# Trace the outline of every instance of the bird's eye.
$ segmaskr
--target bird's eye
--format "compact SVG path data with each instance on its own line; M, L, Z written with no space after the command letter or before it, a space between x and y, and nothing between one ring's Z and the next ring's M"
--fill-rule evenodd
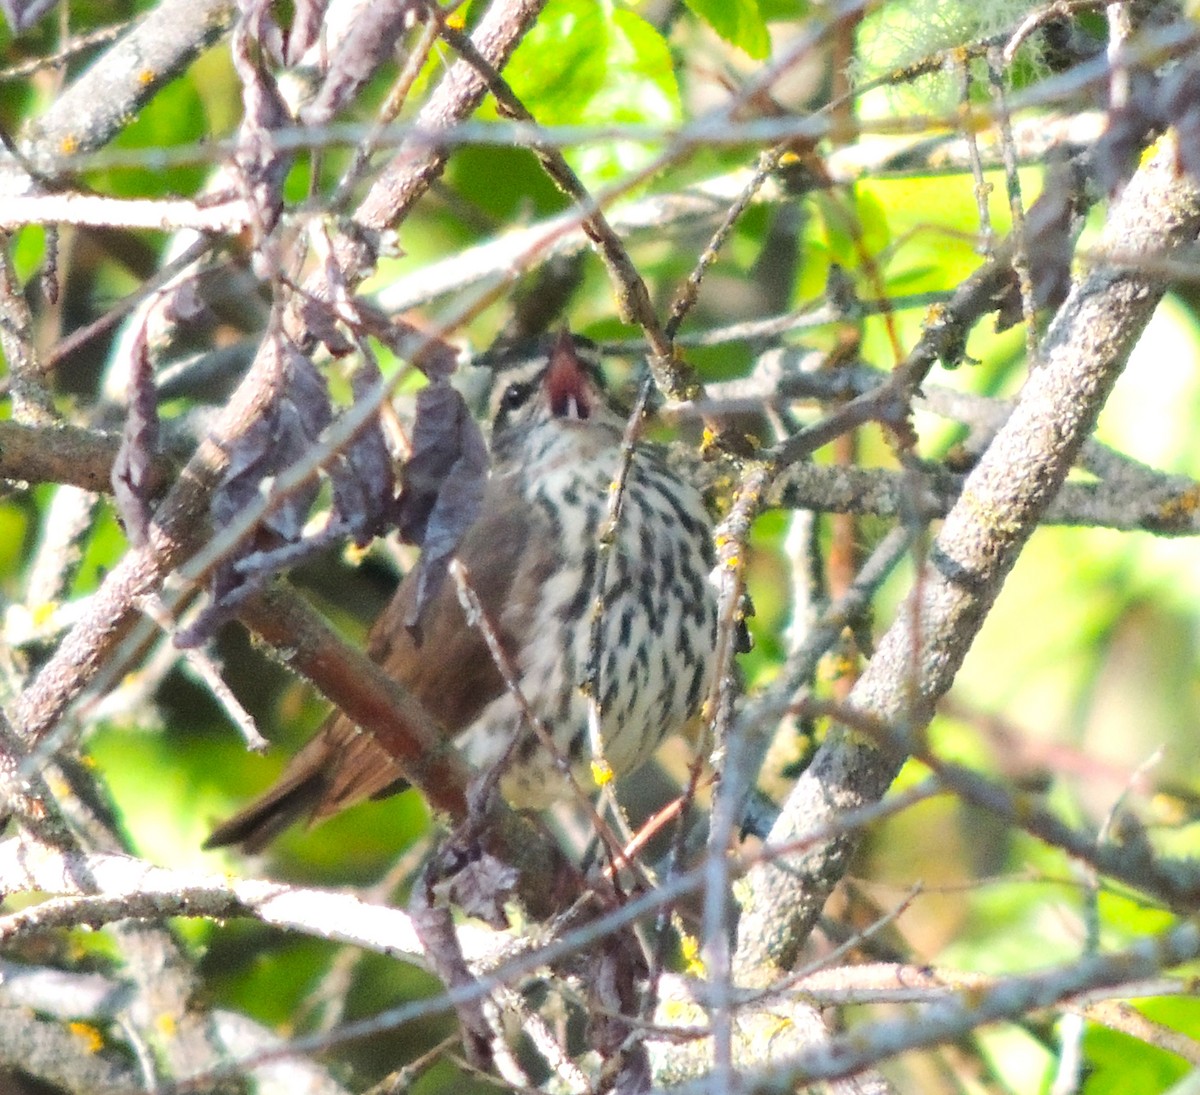
M500 406L502 410L513 410L521 406L527 399L531 389L530 384L516 383L511 383L504 391L501 397Z

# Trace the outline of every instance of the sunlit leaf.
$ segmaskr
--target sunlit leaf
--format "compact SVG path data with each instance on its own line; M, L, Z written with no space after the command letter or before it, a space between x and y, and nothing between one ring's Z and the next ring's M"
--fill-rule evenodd
M550 125L643 126L668 129L680 123L682 107L671 56L661 33L634 12L584 0L551 0L541 20L515 53L506 73L515 91L540 123ZM586 183L594 185L641 169L653 158L654 151L644 143L605 140L568 150L567 157Z
M758 0L685 0L686 6L712 27L720 37L737 46L754 59L764 59L770 52L770 40Z

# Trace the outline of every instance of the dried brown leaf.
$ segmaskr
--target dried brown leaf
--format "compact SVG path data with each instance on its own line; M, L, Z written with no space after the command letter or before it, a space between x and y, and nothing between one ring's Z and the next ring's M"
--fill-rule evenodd
M132 347L132 363L129 404L121 442L111 474L116 505L131 542L139 546L147 541L151 516L150 494L154 460L158 448L159 432L158 404L153 365L150 359L146 330L144 324L138 331Z
M229 522L260 494L263 483L296 462L311 446L333 418L327 386L312 362L290 341L280 338L273 345L282 373L279 394L270 407L239 436L230 451L227 469L213 496L212 513L218 524ZM262 522L283 542L297 541L319 487L315 477L280 502Z
M246 193L257 209L259 221L264 231L270 231L277 222L283 206L282 186L293 158L277 150L272 132L291 123L290 113L273 77L262 62L261 51L266 48L259 39L260 50L253 49L255 21L244 19L238 23L232 41L232 56L235 69L242 83L243 117L238 136L238 148L235 159L243 178ZM265 30L261 20L257 25L259 30Z
M398 510L398 524L401 538L422 547L417 576L417 593L406 626L417 628L422 610L444 579L450 561L466 531L478 516L486 483L488 464L487 446L461 395L446 382L432 383L417 395L417 412L412 435L412 453L402 472L402 490Z
M1157 87L1153 74L1141 69L1130 69L1128 84L1129 90L1125 102L1110 108L1106 130L1094 146L1093 163L1100 186L1107 193L1116 193L1132 173L1140 155L1160 126L1160 111L1157 99Z
M297 64L309 48L318 40L328 0L296 0L291 27L287 37L285 53L285 62L289 67Z
M1034 304L1039 309L1055 309L1065 300L1070 288L1075 239L1082 222L1080 212L1082 197L1080 189L1082 182L1068 165L1056 165L1049 173L1042 193L1026 214L1024 235L1025 257L1032 282ZM1006 290L999 295L996 329L1001 332L1023 319L1023 308L1014 272Z
M362 8L349 32L338 45L336 52L330 59L324 80L313 101L301 110L301 119L308 125L326 124L341 108L347 104L382 64L392 56L401 37L414 23L420 4L413 0L375 0Z
M377 417L369 427L361 431L330 469L333 492L333 510L336 524L351 535L358 546L363 547L393 519L396 509L394 465L380 423ZM364 363L350 378L356 401L373 399L383 380L373 363Z
M504 907L513 897L519 877L517 870L494 856L483 853L435 884L431 890L441 901L458 906L468 915L473 916L499 929L508 927L508 919Z
M0 8L4 13L14 34L30 27L44 15L57 6L57 0L0 0Z
M399 318L390 317L365 301L356 300L355 307L363 331L377 339L399 357L408 360L433 381L446 379L456 370L459 354L458 349L451 343Z

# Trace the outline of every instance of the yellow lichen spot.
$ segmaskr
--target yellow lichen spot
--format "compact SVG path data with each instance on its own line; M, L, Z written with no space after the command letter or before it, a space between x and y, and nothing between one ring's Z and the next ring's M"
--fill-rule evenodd
M787 1016L772 1013L762 1017L762 1027L756 1033L760 1041L765 1041L768 1045L782 1038L794 1038L794 1022Z
M752 909L754 902L754 888L752 883L746 878L735 880L731 888L735 900L744 913Z
M79 147L78 139L72 135L68 135L61 140L59 148L62 155L73 155L78 151Z
M1154 795L1150 801L1154 812L1154 819L1156 824L1167 825L1178 827L1188 823L1191 819L1188 804L1185 800L1175 795L1160 791Z
M822 661L820 677L822 681L834 681L843 679L855 673L859 668L856 660L843 651L828 654Z
M59 605L58 601L49 601L33 606L30 614L32 623L36 627L42 627L50 622Z
M605 759L601 757L599 758L594 758L591 763L591 771L594 782L599 787L604 787L611 783L615 775L611 767Z
M68 1028L71 1034L82 1042L87 1053L98 1053L104 1046L103 1038L99 1030L91 1024L80 1021L73 1021L68 1024Z
M739 566L741 561L740 556L735 553L725 560L725 565L727 569L731 571L736 570Z
M137 78L138 82L143 86L148 86L154 83L156 78L155 71L148 69L143 69L138 73Z
M69 796L72 790L70 785L56 769L49 769L43 774L48 788L55 797L60 797Z
M166 1037L172 1037L176 1035L177 1031L177 1024L175 1016L168 1013L163 1013L156 1018L155 1024L160 1034Z
M689 1000L668 999L661 1001L658 1015L662 1022L680 1025L693 1023L704 1018L703 1011L693 1002Z
M466 12L464 6L446 18L446 25L452 29L461 31L466 27Z
M1165 501L1159 508L1160 515L1163 520L1173 522L1188 518L1200 507L1200 488L1192 487L1178 495Z
M686 971L689 975L702 979L706 974L706 969L702 957L699 940L692 934L683 932L680 940L681 956L684 960Z

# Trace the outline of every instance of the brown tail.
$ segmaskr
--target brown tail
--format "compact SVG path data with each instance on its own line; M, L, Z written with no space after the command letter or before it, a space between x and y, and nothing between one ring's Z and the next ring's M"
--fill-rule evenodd
M201 847L206 850L233 845L242 845L245 851L252 854L260 851L281 832L292 824L312 815L319 805L327 790L327 781L322 771L308 773L296 780L282 780L256 801L214 829Z
M359 732L350 720L335 713L290 762L278 782L257 800L215 829L202 846L206 850L240 843L249 854L260 851L277 835L296 821L316 822L366 798L383 798L407 787L400 770L386 750L370 736Z

